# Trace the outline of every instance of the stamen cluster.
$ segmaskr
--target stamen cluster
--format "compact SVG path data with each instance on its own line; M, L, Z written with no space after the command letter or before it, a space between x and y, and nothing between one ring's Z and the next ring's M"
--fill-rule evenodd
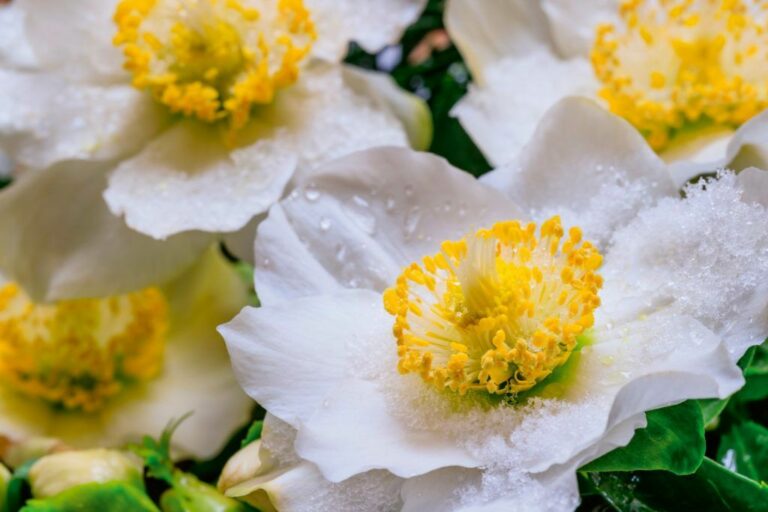
M620 9L624 29L609 23L598 26L591 57L594 70L602 85L599 93L613 112L625 118L642 132L655 150L665 149L674 133L693 123L705 122L719 126L736 127L768 107L768 39L765 14L768 3L759 0L748 6L741 0L625 0Z
M299 65L308 54L316 35L314 25L302 0L281 0L262 2L262 8L245 7L239 0L122 0L116 9L114 20L118 28L113 44L123 47L125 58L124 68L134 74L133 83L137 88L150 90L159 101L169 107L171 111L208 122L229 119L232 130L241 129L249 119L253 105L271 104L278 89L291 85L299 77Z
M418 373L428 383L463 394L470 390L481 390L493 394L514 394L531 388L567 361L577 344L577 337L594 324L593 312L600 304L598 293L603 279L596 272L602 261L602 256L592 244L582 240L582 231L574 226L565 239L559 216L542 223L538 236L536 223L521 224L517 221L501 222L458 241L444 241L441 246L441 252L406 267L394 286L384 293L386 311L395 316L394 333L397 340L399 361L398 368L401 373Z
M37 398L64 409L92 412L102 408L108 400L123 390L126 384L149 381L161 371L167 326L167 304L161 292L153 288L103 299L82 299L62 301L55 304L34 304L15 283L0 287L0 384L5 384L30 397Z

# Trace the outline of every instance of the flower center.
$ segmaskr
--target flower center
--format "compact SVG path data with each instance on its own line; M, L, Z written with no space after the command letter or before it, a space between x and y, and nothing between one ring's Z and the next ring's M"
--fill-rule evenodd
M316 36L313 22L302 0L259 0L259 8L245 6L238 0L121 0L113 17L118 28L113 44L123 47L126 69L134 74L133 83L137 88L150 90L159 101L169 107L171 111L209 122L227 119L235 131L247 124L253 106L271 103L278 89L291 85L298 79L300 62L306 57Z
M0 382L28 396L41 399L55 406L70 410L96 411L129 384L148 381L160 373L164 352L164 342L167 326L167 304L161 292L152 288L128 294L100 299L83 299L62 301L51 305L33 303L15 283L0 287Z
M600 303L598 292L603 280L596 272L603 258L592 244L582 241L581 229L573 227L562 244L563 231L559 217L553 217L542 224L537 238L535 222L524 225L517 221L501 222L458 241L444 241L437 255L424 257L421 265L414 263L404 269L395 286L384 293L386 311L395 316L394 333L397 339L399 360L398 368L401 373L418 372L426 382L464 394L469 390L484 390L492 394L512 394L527 390L544 379L567 360L577 344L577 336L594 324L593 312Z
M602 85L600 94L613 112L625 118L642 132L655 150L664 149L676 131L698 122L736 128L768 106L768 36L765 25L765 14L768 3L761 0L748 7L740 0L660 0L653 2L642 0L625 0L620 9L625 28L621 30L612 24L603 24L598 27L591 55L594 70Z

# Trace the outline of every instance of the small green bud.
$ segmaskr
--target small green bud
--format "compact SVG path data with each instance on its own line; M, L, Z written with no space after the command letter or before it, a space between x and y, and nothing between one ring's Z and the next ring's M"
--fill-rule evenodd
M199 480L191 474L176 471L174 477L174 483L171 489L165 492L161 498L160 506L163 512L245 512L246 508L243 504L218 492L216 488Z

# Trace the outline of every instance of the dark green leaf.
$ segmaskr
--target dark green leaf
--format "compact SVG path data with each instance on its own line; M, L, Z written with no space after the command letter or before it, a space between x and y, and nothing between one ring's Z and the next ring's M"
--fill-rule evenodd
M758 424L751 422L747 422L733 427L730 432L722 437L718 453L718 458L721 463L730 469L739 473L751 479L764 482L768 481L768 429Z
M666 470L678 474L689 474L695 472L705 455L705 443L701 410L695 401L688 401L678 405L648 412L647 416L648 426L637 431L632 440L627 446L615 450L586 465L582 470L592 472L647 470Z
M768 345L764 344L756 348L752 362L745 372L746 383L743 389L736 395L738 399L743 402L747 402L760 400L768 398Z
M159 512L159 510L145 493L140 489L133 485L121 482L113 482L101 484L95 483L77 486L49 498L43 499L32 499L22 508L20 512L92 512L99 511L122 512Z
M12 477L8 483L6 497L6 508L7 512L16 512L21 509L24 503L31 495L28 480L29 471L34 464L36 460L29 460L15 470Z
M590 473L585 476L592 483L592 488L598 492L620 512L669 512L692 511L755 512L768 512L768 487L730 471L711 459L706 458L694 475L680 476L664 471L599 473Z
M242 448L261 438L262 431L263 427L263 421L258 420L253 422L246 435L242 442Z

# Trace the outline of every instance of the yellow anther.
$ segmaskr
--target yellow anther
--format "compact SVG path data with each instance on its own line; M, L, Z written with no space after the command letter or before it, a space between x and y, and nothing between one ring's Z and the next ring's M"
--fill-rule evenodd
M564 231L559 217L553 217L542 224L536 237L537 226L532 222L524 226L518 221L501 222L458 241L444 241L438 255L425 257L423 267L415 263L405 267L395 286L384 292L385 309L395 317L393 330L398 346L398 370L403 373L418 373L427 382L439 388L464 393L470 390L480 390L495 394L514 394L531 388L568 359L576 344L576 337L594 324L593 311L599 304L598 292L603 280L595 273L602 258L593 245L583 240L580 228L571 228L562 246Z
M125 69L132 73L134 87L151 90L155 98L172 111L207 122L227 120L232 130L238 130L248 122L254 106L271 103L279 89L293 84L298 78L300 64L308 55L316 35L313 22L302 0L260 0L257 7L246 7L238 0L121 0L113 16L118 30L112 42L123 47Z
M768 58L768 34L765 29L767 0L756 0L748 5L742 0L670 0L657 3L646 0L623 1L620 11L624 24L623 30L609 23L598 26L591 57L594 70L602 85L599 94L613 112L625 118L639 129L655 149L663 150L677 131L691 124L702 122L721 126L736 127L768 107L768 69L764 64Z
M0 383L28 396L39 399L61 408L91 412L97 410L129 384L149 381L161 371L167 325L167 305L162 293L152 288L128 294L101 299L70 300L48 305L33 303L17 285L10 283L0 288Z

